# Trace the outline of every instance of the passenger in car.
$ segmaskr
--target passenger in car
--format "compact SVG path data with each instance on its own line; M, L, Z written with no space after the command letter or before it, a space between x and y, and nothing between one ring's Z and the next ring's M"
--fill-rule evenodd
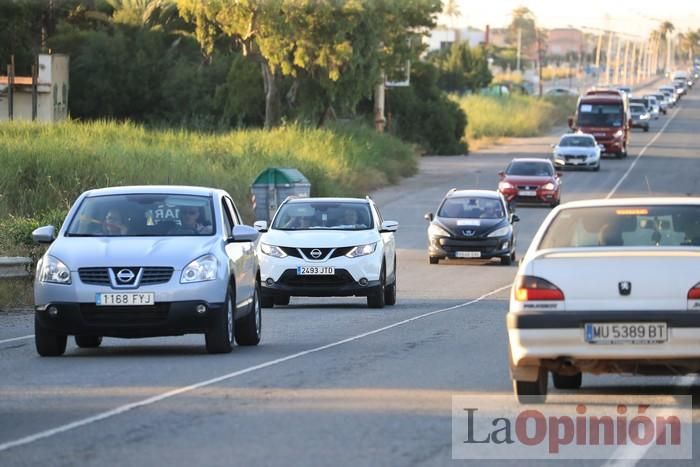
M201 220L201 209L197 207L189 206L180 210L183 214L181 219L182 223L182 230L192 230L199 234L212 234L212 226L207 223L203 220Z
M127 227L124 221L124 217L119 210L113 208L109 210L106 214L101 226L102 233L109 235L126 235L127 231Z
M599 246L623 246L624 242L622 236L622 232L619 225L616 222L611 224L605 224L601 229L598 236L598 242Z

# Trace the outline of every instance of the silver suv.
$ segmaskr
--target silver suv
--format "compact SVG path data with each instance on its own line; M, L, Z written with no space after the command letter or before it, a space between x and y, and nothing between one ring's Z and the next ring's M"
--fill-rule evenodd
M183 335L189 333L205 333L206 349L211 353L226 353L232 350L234 339L240 345L258 345L261 336L260 275L255 249L258 234L256 230L242 224L240 216L230 196L224 191L210 188L169 186L136 186L98 189L84 192L71 208L57 237L53 226L40 227L33 232L35 242L52 244L37 264L35 282L35 342L38 353L43 356L58 356L65 352L68 335L74 335L78 347L99 347L103 336L127 338Z

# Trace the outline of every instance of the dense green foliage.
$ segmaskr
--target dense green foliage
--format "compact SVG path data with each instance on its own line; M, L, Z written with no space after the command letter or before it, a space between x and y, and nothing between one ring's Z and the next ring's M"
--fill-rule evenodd
M480 46L472 49L465 41L458 43L453 43L450 48L429 53L428 59L438 67L439 71L438 85L442 90L452 93L463 93L476 90L488 86L493 77L488 67L487 55L484 47Z
M467 117L457 104L450 100L438 86L439 72L437 68L428 63L416 63L412 71L412 85L408 87L391 89L387 91L387 115L389 115L389 130L403 139L417 143L429 153L450 155L455 154L465 154L469 151L463 139L465 129L467 125Z
M302 171L311 181L313 195L364 195L370 190L415 173L417 164L413 148L391 136L379 135L369 129L352 125L339 126L326 129L309 129L292 126L269 131L257 130L238 131L214 135L180 130L152 131L136 124L97 122L86 124L70 122L48 125L15 122L0 126L0 194L0 218L10 215L41 218L54 209L66 210L80 193L91 188L118 185L141 184L187 184L220 187L230 192L246 216L250 220L249 186L260 171L269 166L292 166Z

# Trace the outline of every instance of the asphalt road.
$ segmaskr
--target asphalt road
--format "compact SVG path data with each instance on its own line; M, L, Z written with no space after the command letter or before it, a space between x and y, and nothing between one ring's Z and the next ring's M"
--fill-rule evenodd
M514 141L468 157L423 158L421 174L393 187L374 194L385 218L400 221L398 305L380 310L367 309L363 299L293 299L290 306L264 311L262 344L256 348L236 348L231 355L206 355L202 336L131 340L106 339L101 349L79 349L71 342L63 358L38 358L33 346L31 314L0 315L0 465L100 465L225 465L376 466L486 464L483 460L453 461L451 434L451 396L467 395L487 401L490 395L512 395L506 353L505 318L508 290L517 268L469 261L451 261L428 265L424 213L435 209L445 192L452 187L494 189L498 173L514 156L547 155L552 137ZM653 123L649 134L635 130L629 159L604 159L600 172L565 172L562 200L645 195L700 194L700 91L685 98L679 109ZM700 384L695 377L656 378L585 375L580 399L590 404L627 395L699 394ZM522 254L549 209L519 207L518 254ZM604 460L574 461L571 465L635 465L635 460L608 463ZM543 460L494 461L498 465L542 465ZM696 461L673 461L673 465L697 465ZM695 447L700 447L700 427L696 426ZM643 461L639 464L660 465L659 461Z

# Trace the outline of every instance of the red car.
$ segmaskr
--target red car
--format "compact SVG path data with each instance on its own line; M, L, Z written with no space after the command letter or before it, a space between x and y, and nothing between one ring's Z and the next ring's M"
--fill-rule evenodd
M535 158L524 158L520 159L512 159L505 171L498 172L501 179L498 185L498 190L505 198L509 202L546 204L555 207L560 203L561 187L560 174L555 169L550 160Z

